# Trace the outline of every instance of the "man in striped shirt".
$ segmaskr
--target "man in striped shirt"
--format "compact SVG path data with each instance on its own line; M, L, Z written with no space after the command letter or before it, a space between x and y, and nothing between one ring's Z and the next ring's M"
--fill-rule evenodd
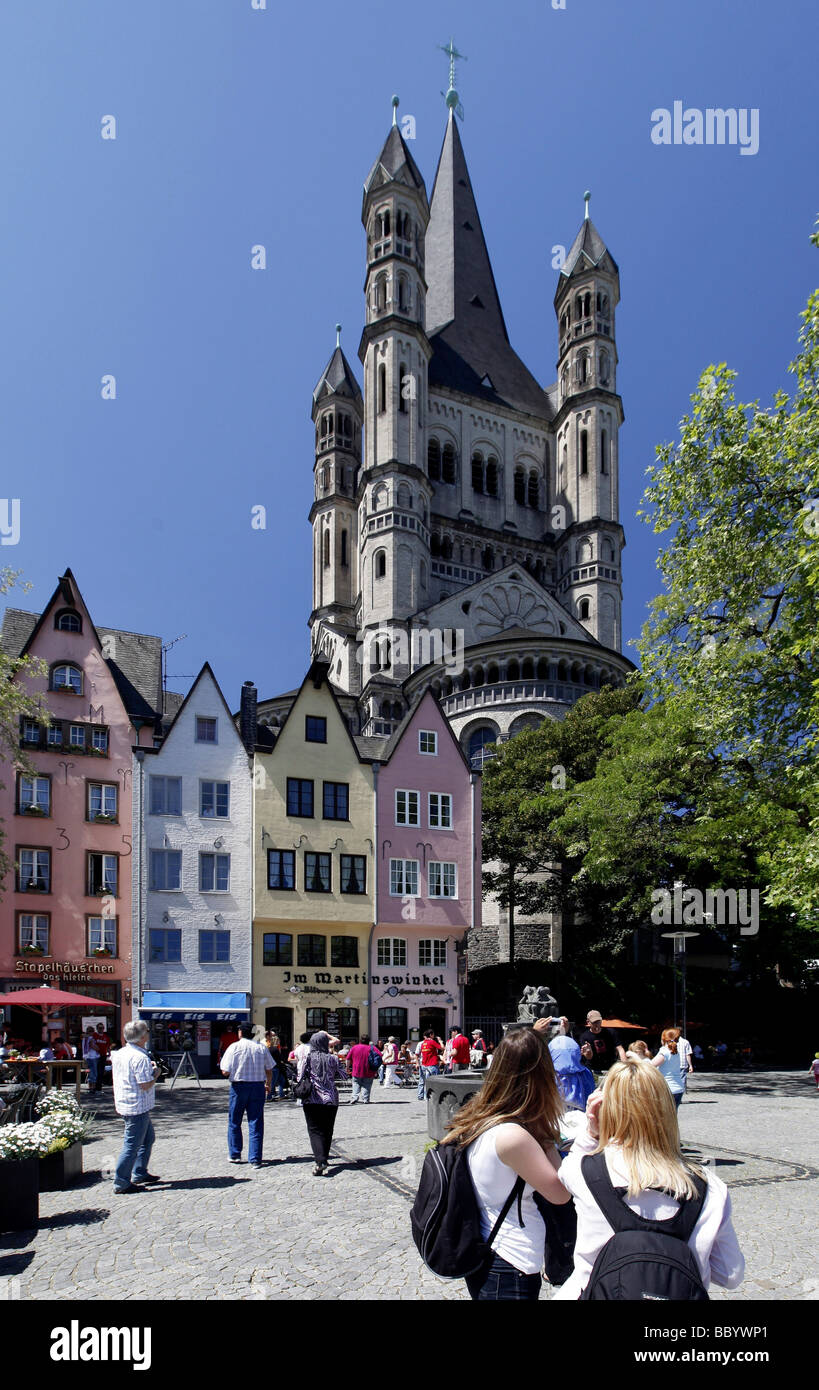
M238 1024L238 1040L228 1047L221 1060L221 1070L231 1081L228 1126L228 1144L230 1163L240 1163L243 1143L242 1121L246 1112L249 1132L248 1159L251 1167L261 1169L264 1127L264 1110L266 1094L270 1093L273 1064L270 1052L263 1044L253 1041L253 1029L251 1024Z

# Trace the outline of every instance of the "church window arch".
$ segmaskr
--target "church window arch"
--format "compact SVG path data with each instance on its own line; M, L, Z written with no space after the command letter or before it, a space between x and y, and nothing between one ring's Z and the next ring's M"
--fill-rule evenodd
M438 532L432 532L430 538L430 553L433 558L439 557L441 553L441 539Z
M469 689L471 685L471 677L469 671L465 669L462 674L460 680L460 690L464 691Z
M466 745L466 751L470 764L475 768L481 768L491 755L486 752L487 746L496 743L499 737L498 727L494 724L487 723L469 733Z
M384 364L378 366L378 413L385 413L387 404L386 379L386 368Z
M384 313L387 303L387 287L388 283L386 274L381 274L376 278L375 291L375 309L377 313Z
M407 510L412 510L412 496L408 485L402 482L398 488L397 501L398 507Z
M534 662L532 658L528 657L523 660L521 668L521 675L522 679L534 679Z
M580 474L585 476L588 472L588 431L583 428L580 432Z
M375 554L374 559L375 575L376 579L383 578L386 576L386 551L380 548Z
M407 375L407 367L405 362L401 362L399 372L399 410L402 414L407 412L407 400L404 394L403 385L405 379Z
M442 537L441 546L441 558L445 560L451 560L453 556L453 543L451 539L448 535Z
M583 597L585 598L580 599L578 607L578 615L582 622L590 619L591 603L589 598Z
M372 496L372 511L376 512L382 507L386 506L388 502L388 494L387 489L382 483L373 489Z
M475 451L472 456L471 464L472 476L472 488L474 492L481 494L484 492L484 463L482 454L478 451Z
M610 358L608 352L602 351L599 357L599 368L600 380L603 385L608 384L610 376Z
M494 456L490 455L487 460L486 467L486 494L491 497L498 497L498 459Z
M537 662L536 673L537 680L549 680L549 661L545 658L541 657Z
M565 366L561 374L561 399L562 401L566 399L568 393L569 379L569 374L568 367Z
M604 562L613 563L615 560L615 552L613 544L610 539L606 538L602 541L601 557Z
M441 447L440 442L437 438L433 437L428 441L427 460L427 465L428 475L431 481L441 481Z
M608 474L608 432L604 429L601 433L601 447L600 470L603 475Z
M484 674L482 666L478 666L472 671L471 682L473 687L479 687L484 685Z
M454 445L448 441L444 443L442 454L442 481L447 484L454 484L456 481L456 458Z
M331 432L332 424L332 412L327 411L322 414L320 425L320 438L325 441Z
M522 467L516 467L514 477L514 496L515 502L525 506L526 500L526 487L525 474Z
M583 313L583 309L582 296L578 294L575 299L575 321L578 322L582 319Z
M499 683L500 678L498 665L494 664L490 664L487 669L486 682L487 684L491 685Z
M428 582L427 573L427 566L425 561L421 559L420 566L420 582L421 590L425 592L427 589Z
M492 547L486 547L482 553L481 559L483 568L490 571L494 569L495 556Z
M529 473L527 496L528 505L534 509L539 509L539 479L537 474L534 470Z
M348 533L346 529L341 531L340 560L342 567L347 568L349 563L348 556Z
M579 541L576 547L575 558L575 565L581 565L588 564L592 559L592 545L590 539L587 537Z
M517 659L513 659L507 662L506 675L506 681L518 681L520 678L520 668Z
M591 310L591 295L587 291L583 297L583 315L586 319L590 316Z
M329 529L325 528L322 539L323 555L323 564L325 568L330 567L330 534Z

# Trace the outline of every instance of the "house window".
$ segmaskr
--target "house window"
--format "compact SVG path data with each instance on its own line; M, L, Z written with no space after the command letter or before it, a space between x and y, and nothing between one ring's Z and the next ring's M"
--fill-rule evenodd
M390 895L402 897L418 897L418 860L390 859Z
M230 876L230 854L209 853L200 853L199 860L199 890L204 893L223 892L229 892Z
M86 731L83 725L70 725L69 738L70 748L78 750L84 750L86 743Z
M419 801L419 795L418 791L396 790L395 795L395 825L420 826Z
M227 818L229 814L229 782L203 781L200 785L200 816L204 818Z
M326 717L319 717L307 715L305 719L305 740L309 742L327 743L327 722Z
M197 716L195 722L195 741L199 743L208 743L213 744L217 743L217 719L209 717L201 717Z
M263 957L262 962L264 966L283 965L293 965L293 938L291 934L277 933L264 933L263 938Z
M18 883L17 887L19 892L51 892L51 851L43 849L27 849L20 849L19 856Z
M379 966L386 966L407 967L407 944L405 939L397 938L380 938L377 943L377 962Z
M299 934L298 939L298 964L304 966L324 966L326 962L326 939L323 935L315 934Z
M408 1011L401 1008L390 1007L378 1009L378 1036L383 1037L393 1035L403 1039L407 1037L408 1027L407 1023Z
M47 746L53 746L62 747L63 737L63 730L61 724L56 724L48 727L47 732Z
M101 819L115 821L118 814L118 788L116 784L94 783L88 783L88 806L87 817L89 821L97 821Z
M331 854L325 853L304 852L304 865L305 879L304 884L305 892L326 893L331 892Z
M366 856L342 854L340 858L341 878L340 892L354 894L366 894Z
M39 744L40 740L40 726L35 720L24 719L22 726L22 742L29 744Z
M50 815L51 804L50 799L51 778L46 776L36 776L32 777L20 774L18 778L18 812L46 816Z
M181 929L150 929L149 934L149 957L151 963L177 963L181 961Z
M20 913L17 917L17 931L18 949L21 953L27 948L41 950L45 955L49 954L49 935L50 919L48 914L40 914Z
M229 931L199 930L199 963L227 963L230 959L230 935Z
M181 889L181 874L182 858L181 851L175 850L161 850L151 849L149 853L149 886L152 891L175 891Z
M428 816L429 828L452 829L452 794L436 793L429 793Z
M86 955L91 956L98 951L107 951L113 956L117 956L117 919L113 918L97 916L90 916L86 919L87 933L87 940Z
M150 815L181 815L182 807L182 779L177 777L150 776Z
M106 753L108 752L108 729L93 728L91 732L91 745L95 750Z
M268 888L272 890L295 890L295 851L289 850L270 849L268 853Z
M354 936L331 936L331 967L337 967L358 968L358 939Z
M419 733L419 753L427 755L437 755L437 731L421 730Z
M87 856L87 896L108 894L116 896L118 892L118 855L89 852Z
M429 890L429 897L452 898L457 898L457 875L455 863L430 861L428 868Z
M419 944L419 966L425 966L446 967L447 961L447 943L445 939L420 939Z
M82 621L79 614L72 610L63 610L56 615L55 622L55 629L63 632L82 633Z
M287 815L308 818L312 818L314 813L313 807L314 799L314 784L312 780L287 777Z
M81 695L83 679L81 669L71 664L59 664L52 669L51 691L62 691Z
M349 785L345 783L323 782L323 818L347 821L348 817Z

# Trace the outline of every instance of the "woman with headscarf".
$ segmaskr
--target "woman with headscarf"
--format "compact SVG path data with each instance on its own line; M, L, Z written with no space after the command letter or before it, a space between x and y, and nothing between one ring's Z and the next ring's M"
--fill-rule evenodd
M595 1080L593 1074L583 1062L579 1045L570 1036L555 1036L548 1044L553 1063L558 1086L568 1108L585 1111L587 1098L595 1090Z
M311 1088L310 1098L302 1104L315 1163L313 1176L323 1176L329 1172L329 1154L339 1103L336 1082L347 1077L345 1066L336 1055L330 1052L330 1044L339 1040L332 1039L326 1031L319 1031L310 1038L309 1054L300 1060L298 1075L299 1081L309 1069Z

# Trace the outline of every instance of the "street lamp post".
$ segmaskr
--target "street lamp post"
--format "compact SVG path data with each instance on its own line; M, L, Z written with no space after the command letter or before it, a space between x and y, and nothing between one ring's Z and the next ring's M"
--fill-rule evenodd
M665 938L674 940L673 973L674 983L673 990L674 996L673 1005L675 1026L678 1015L677 977L677 960L681 957L681 1000L682 1036L687 1037L686 965L686 945L687 939L696 937L701 933L694 931L674 931L660 934Z

